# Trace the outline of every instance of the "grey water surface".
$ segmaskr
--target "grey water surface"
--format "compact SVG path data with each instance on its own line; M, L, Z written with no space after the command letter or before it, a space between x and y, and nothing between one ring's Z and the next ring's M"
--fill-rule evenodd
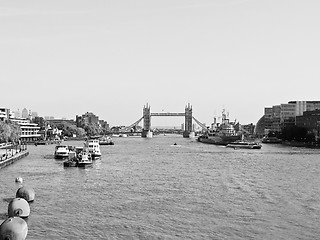
M259 150L236 150L218 146L200 143L193 139L185 139L178 135L158 135L151 139L136 137L114 138L115 146L101 146L102 159L96 160L93 166L87 169L73 168L64 168L61 160L54 160L53 155L55 145L47 145L29 146L30 155L12 165L0 170L0 221L5 220L9 200L14 197L19 185L13 180L20 175L24 180L23 184L32 187L36 194L34 202L30 204L31 213L27 221L29 230L27 239L34 240L55 239L179 239L320 239L320 149L295 148L278 145L265 145ZM68 141L63 144L82 146L82 141Z

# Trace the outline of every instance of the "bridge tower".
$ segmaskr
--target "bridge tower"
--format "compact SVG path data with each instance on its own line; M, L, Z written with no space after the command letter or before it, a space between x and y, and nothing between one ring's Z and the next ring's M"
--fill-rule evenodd
M192 125L192 105L191 107L189 102L188 104L185 108L185 129L183 133L183 137L185 138L189 138L190 134L191 133L193 132Z
M151 127L151 118L150 107L147 102L147 104L148 105L144 106L143 111L143 123L144 121L143 126L142 137L152 137L152 132L150 131Z

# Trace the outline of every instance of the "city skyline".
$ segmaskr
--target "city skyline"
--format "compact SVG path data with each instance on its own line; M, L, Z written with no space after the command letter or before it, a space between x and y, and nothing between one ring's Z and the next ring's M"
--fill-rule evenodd
M193 116L208 125L225 109L229 112L231 120L237 119L241 124L256 123L263 116L265 107L296 100L310 101L319 99L317 84L319 77L320 36L318 32L320 17L318 13L320 2L315 0L305 1L292 0L268 1L237 0L165 1L158 2L142 0L134 1L97 1L93 3L87 0L47 1L32 0L27 2L19 0L14 2L0 2L0 30L3 34L0 40L1 88L0 101L2 107L7 107L13 110L26 108L38 112L39 116L50 116L71 119L86 112L92 112L111 125L130 125L141 117L143 105L151 104L151 112L184 112L184 108L189 102L193 107ZM153 118L154 125L178 125L184 122L184 118Z

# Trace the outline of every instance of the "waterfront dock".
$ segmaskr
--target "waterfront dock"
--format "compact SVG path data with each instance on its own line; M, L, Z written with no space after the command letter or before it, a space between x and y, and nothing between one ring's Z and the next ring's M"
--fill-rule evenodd
M1 149L0 154L0 169L12 164L20 159L21 159L29 155L29 152L25 144L20 146L16 146L8 149Z

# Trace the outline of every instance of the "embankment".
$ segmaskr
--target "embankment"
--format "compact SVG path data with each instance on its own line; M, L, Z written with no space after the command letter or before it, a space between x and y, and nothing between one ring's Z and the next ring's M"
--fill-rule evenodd
M4 157L0 157L0 169L1 169L9 165L10 165L19 160L22 158L27 157L25 156L29 155L29 152L26 148L25 150L21 150L21 151L14 154L13 155Z

